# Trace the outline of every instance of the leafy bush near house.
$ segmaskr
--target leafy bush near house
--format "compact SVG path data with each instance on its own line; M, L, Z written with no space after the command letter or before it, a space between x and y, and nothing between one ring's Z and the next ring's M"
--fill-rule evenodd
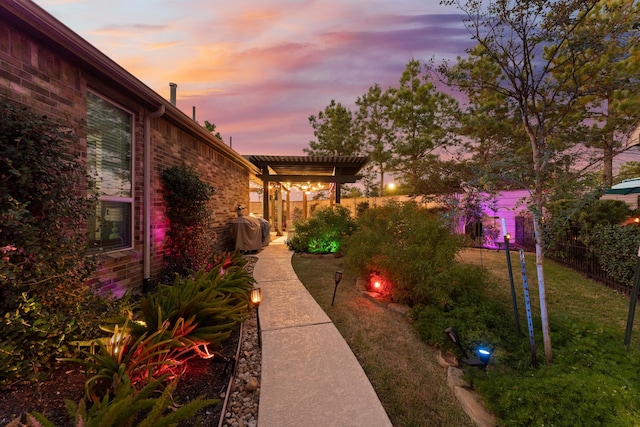
M597 225L582 237L587 248L598 257L599 262L601 266L612 278L621 283L632 284L637 262L638 248L640 244L640 228L636 225L629 225L625 226L604 224L602 225Z
M456 254L462 247L462 239L450 233L447 227L437 215L411 202L404 203L390 202L381 207L367 209L358 220L358 230L345 241L346 262L348 267L362 277L366 277L373 273L377 273L384 278L386 282L394 284L386 292L393 301L411 304L419 304L445 306L451 303L453 296L474 284L459 280L461 276L456 272L457 264L454 258Z
M200 269L205 263L207 258L211 253L210 213L207 206L210 199L215 193L215 189L200 178L195 169L184 164L166 169L162 173L162 181L165 187L164 197L166 208L166 215L170 222L165 248L165 259L167 271L182 274Z
M110 303L94 295L85 283L95 270L94 260L86 256L87 242L86 235L76 230L86 229L86 219L93 211L93 199L86 194L92 185L83 165L74 155L75 137L72 131L60 123L13 104L7 100L1 100L0 105L0 222L0 348L0 385L8 385L15 381L37 379L44 375L58 357L71 355L74 349L70 342L97 333L98 320L102 314L110 312Z
M295 232L295 236L286 242L289 249L297 252L320 253L335 253L341 251L344 238L352 234L356 228L356 222L351 218L349 209L336 204L333 208L329 207L316 210L310 218L294 222Z

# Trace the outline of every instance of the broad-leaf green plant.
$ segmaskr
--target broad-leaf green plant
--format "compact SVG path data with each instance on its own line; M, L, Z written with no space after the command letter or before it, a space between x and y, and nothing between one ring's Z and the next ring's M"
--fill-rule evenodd
M297 252L316 253L322 254L325 253L336 253L341 252L343 241L345 237L351 235L356 229L356 221L351 217L349 209L339 205L316 210L310 218L297 221L294 221L295 235L286 241L288 248Z
M127 322L122 329L117 326L111 338L96 340L84 354L84 358L64 359L61 360L79 363L85 367L88 379L85 383L85 395L95 403L101 401L105 395L113 392L127 378L134 388L140 388L154 380L168 373L173 377L178 376L184 366L184 361L177 357L176 351L183 351L187 348L178 340L172 337L176 334L176 329L184 328L184 322L178 322L170 333L166 333L169 329L169 323L165 322L152 334L148 335L144 334L137 338L130 335Z

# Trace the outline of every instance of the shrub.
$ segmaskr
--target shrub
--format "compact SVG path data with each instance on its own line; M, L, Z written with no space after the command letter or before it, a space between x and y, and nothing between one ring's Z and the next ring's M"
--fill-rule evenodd
M624 201L616 200L607 200L593 199L600 194L593 194L579 200L560 200L553 202L550 206L550 217L544 222L542 232L549 254L560 259L566 258L568 247L567 242L570 238L570 228L576 226L579 230L579 242L584 243L590 239L590 235L594 229L603 226L610 226L620 224L633 213Z
M216 404L220 400L195 398L185 405L176 408L172 399L172 394L177 386L177 380L172 381L162 392L158 398L151 395L157 393L162 381L153 381L140 391L135 390L125 375L123 383L118 386L113 396L105 396L102 401L94 404L88 408L84 400L77 404L67 401L67 408L72 425L78 427L97 427L146 426L168 426L177 425L179 421L191 419L199 409ZM53 425L46 417L39 413L27 414L27 426L49 426ZM23 426L18 418L7 425L7 427L14 427Z
M299 252L320 253L335 253L341 251L344 238L352 234L356 227L356 222L351 218L349 209L336 204L333 208L329 207L316 210L309 219L294 222L295 232L295 236L286 242L289 249Z
M345 243L346 265L359 276L368 276L376 272L393 285L385 291L393 301L414 304L434 304L442 306L446 305L458 284L452 279L455 254L462 248L462 240L457 236L452 235L439 217L414 203L410 202L406 203L390 202L381 207L367 209L358 221L358 230Z
M615 225L597 225L582 237L588 249L597 256L601 267L607 274L620 283L631 285L636 268L638 249L640 242L640 228L636 225L629 225L625 226Z
M430 343L443 347L450 347L450 343L443 333L446 327L453 326L460 332L464 331L465 341L470 347L474 348L481 344L499 345L507 337L499 335L503 329L509 331L513 323L513 318L501 303L485 296L486 289L495 285L491 280L486 269L479 266L464 264L454 264L445 274L449 287L449 297L445 304L432 304L428 306L421 305L414 307L413 314L416 320L415 327L422 339Z
M56 357L68 356L74 351L70 341L82 339L96 332L99 317L110 310L108 301L97 298L85 283L95 270L94 260L86 255L88 241L85 234L77 230L86 230L86 219L93 211L94 200L86 195L92 185L83 165L74 155L76 140L72 131L60 123L3 100L0 105L0 162L3 166L0 175L0 311L0 384L4 385L25 379L38 379L53 365Z
M184 165L168 168L162 172L162 181L165 187L164 198L166 206L166 215L170 223L167 235L168 240L165 247L165 261L167 265L167 271L182 274L200 269L204 264L211 252L210 215L207 205L210 199L215 193L215 189L200 178L195 170Z
M116 327L125 327L134 339L153 334L160 330L166 329L159 339L175 339L191 351L200 352L203 346L218 344L228 338L238 323L244 320L248 306L248 296L253 284L253 277L243 267L244 262L237 251L220 258L221 262L214 265L208 272L205 268L185 277L176 275L173 284L160 284L156 292L150 293L141 298L139 306L121 316L112 317L102 328L113 333ZM178 330L175 325L182 325Z
M536 370L521 367L521 361L527 359L528 345L513 350L520 353L520 357L513 357L509 362L491 369L488 375L474 375L474 386L482 395L490 410L503 420L506 425L522 426L535 425L605 425L628 426L636 425L640 410L636 397L640 391L637 381L637 351L627 352L622 345L622 333L601 326L573 320L556 315L551 322L554 339L554 364L541 366Z

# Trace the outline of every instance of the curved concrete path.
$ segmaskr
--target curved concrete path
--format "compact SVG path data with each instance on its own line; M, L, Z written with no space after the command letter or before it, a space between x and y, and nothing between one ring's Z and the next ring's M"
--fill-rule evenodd
M258 259L253 272L258 287L262 288L263 298L259 308L259 318L262 334L262 360L258 427L318 427L341 426L383 427L392 425L365 373L349 347L331 321L298 279L291 265L292 253L284 243L286 236L275 240L257 254Z

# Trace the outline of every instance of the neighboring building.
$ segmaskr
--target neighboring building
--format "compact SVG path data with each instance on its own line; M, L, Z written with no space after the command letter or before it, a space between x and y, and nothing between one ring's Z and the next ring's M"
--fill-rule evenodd
M503 225L504 220L505 231L510 235L510 243L514 243L526 249L532 248L533 242L533 232L530 213L528 209L530 194L527 190L505 190L497 192L493 197L485 193L480 193L482 216L480 221L474 222L472 218L461 217L459 223L459 232L468 235L477 240L478 245L490 248L501 248L504 242Z
M201 178L217 189L210 205L217 236L211 247L219 251L232 248L230 221L235 218L237 204L249 204L249 181L258 171L256 167L90 44L30 0L1 0L0 5L0 95L49 117L61 120L78 133L79 145L71 148L92 174L98 177L101 194L95 218L102 218L89 224L93 247L101 252L99 278L105 287L119 295L126 289L142 287L143 283L156 277L162 267L164 233L168 225L165 217L160 176L163 169L183 163L196 169Z
M639 207L640 193L640 178L635 178L626 180L618 184L614 185L609 189L605 191L605 194L600 198L603 200L622 200L628 205L630 209L634 210Z

